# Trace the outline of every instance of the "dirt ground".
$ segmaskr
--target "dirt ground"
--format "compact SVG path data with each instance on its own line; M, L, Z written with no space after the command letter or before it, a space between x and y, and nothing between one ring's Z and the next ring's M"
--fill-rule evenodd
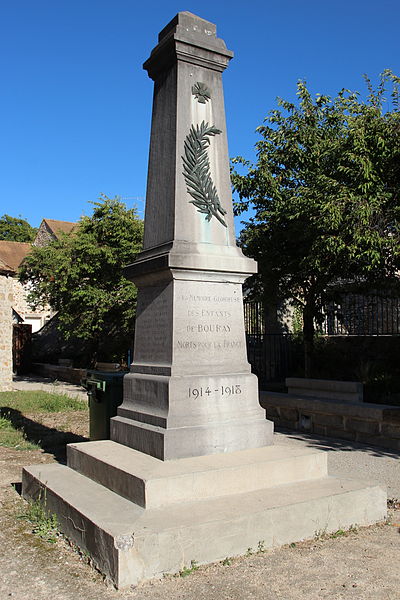
M0 599L28 600L163 600L244 599L329 600L400 600L400 570L399 566L400 532L400 510L391 510L390 522L356 530L344 535L328 536L267 552L263 552L221 563L202 567L186 576L169 576L160 581L149 582L131 590L118 591L111 587L61 535L52 545L34 535L28 522L16 518L25 505L18 493L22 465L64 460L65 442L84 438L88 434L87 414L78 413L35 415L34 419L39 434L47 436L46 450L19 451L0 447L0 496L2 507L0 518L1 569L0 574Z

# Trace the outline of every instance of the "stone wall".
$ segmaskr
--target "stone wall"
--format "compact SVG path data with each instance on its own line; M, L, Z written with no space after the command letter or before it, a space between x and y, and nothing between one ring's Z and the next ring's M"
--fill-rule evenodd
M41 247L45 246L56 239L56 237L50 229L44 219L39 228L33 245Z
M48 320L55 314L48 305L41 310L38 309L34 311L32 310L27 301L27 297L29 284L28 285L24 285L19 281L17 277L12 277L12 283L13 299L12 306L17 313L25 320L31 323L33 319L38 322L37 329L33 328L34 331L43 326L47 320Z
M44 363L33 363L32 368L32 372L44 377L52 379L80 385L82 380L87 376L87 369L74 368L62 365L55 365Z
M27 295L26 285L25 287L16 277L12 277L13 301L13 307L20 316L24 318L25 314L32 313L32 310L29 306L26 299Z
M373 445L400 451L400 408L388 405L357 403L349 403L345 401L296 396L289 394L266 392L260 392L260 405L265 409L267 418L274 421L275 425L289 429Z
M7 391L12 389L12 311L13 289L13 278L5 275L0 275L0 391Z

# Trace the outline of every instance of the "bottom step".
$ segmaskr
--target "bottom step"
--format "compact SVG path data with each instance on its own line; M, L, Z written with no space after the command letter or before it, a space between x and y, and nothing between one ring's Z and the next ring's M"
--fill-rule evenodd
M23 496L27 499L45 498L48 511L57 514L61 530L81 548L88 551L97 567L112 580L117 587L122 588L168 573L175 573L195 560L199 565L221 560L228 556L245 554L249 547L256 549L260 541L266 549L313 537L318 533L371 524L386 518L386 491L377 484L347 479L328 477L317 480L292 483L246 493L192 502L179 503L160 508L144 509L67 467L57 464L29 466L23 470Z

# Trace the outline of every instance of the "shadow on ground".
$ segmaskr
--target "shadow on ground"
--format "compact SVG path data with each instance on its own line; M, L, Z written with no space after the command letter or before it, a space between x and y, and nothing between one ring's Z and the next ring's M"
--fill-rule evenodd
M355 450L364 452L376 457L385 457L400 458L400 452L386 448L363 444L355 442L334 438L323 437L313 434L307 434L283 428L276 427L275 431L284 435L292 439L304 442L311 448L315 448L327 451L346 451L350 452Z
M38 422L26 417L19 411L9 407L0 407L0 416L8 419L16 430L20 430L25 436L28 441L35 443L47 453L52 454L57 461L61 463L66 463L66 444L88 441L88 438L69 432L61 431L55 428L48 427Z

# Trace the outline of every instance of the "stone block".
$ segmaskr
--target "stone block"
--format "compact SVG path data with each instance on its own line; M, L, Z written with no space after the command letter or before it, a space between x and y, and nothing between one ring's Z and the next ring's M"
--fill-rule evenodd
M266 412L267 418L272 419L273 419L276 417L280 418L280 410L276 407L272 406L268 406L266 410Z
M297 430L299 429L298 425L298 421L291 421L285 420L281 418L274 418L274 423L279 427L291 430Z
M327 430L326 426L324 426L313 424L312 431L313 433L318 435L325 436L327 435Z
M290 421L297 422L299 418L299 413L297 409L291 408L287 408L281 407L280 410L280 418L286 421Z
M326 414L336 414L353 418L381 421L394 422L400 421L400 408L388 405L384 405L368 403L350 403L339 400L299 396L295 395L275 392L260 391L260 403L263 408L269 406L297 408L311 414L319 413Z
M379 433L379 424L376 422L363 420L346 418L345 421L345 429L348 431L352 431L371 434L372 435Z
M111 439L117 443L125 445L162 460L169 460L220 453L232 452L249 448L263 447L272 443L273 433L273 423L264 419L256 419L241 421L239 414L237 418L218 423L211 423L190 427L165 428L119 416L112 418L110 422Z
M312 416L313 423L320 425L325 425L330 427L339 428L343 426L343 418L339 415L332 415L317 413Z
M400 439L400 425L390 424L386 423L382 423L381 428L381 430L382 436L387 437L393 438Z
M321 478L327 475L327 453L306 449L296 449L274 446L223 454L182 459L164 462L150 456L108 440L68 445L68 466L83 475L145 508L155 508L178 502L184 502L231 495L293 482Z
M289 393L320 398L328 398L340 400L347 402L363 402L363 384L359 382L320 379L298 378L286 378L285 382Z

